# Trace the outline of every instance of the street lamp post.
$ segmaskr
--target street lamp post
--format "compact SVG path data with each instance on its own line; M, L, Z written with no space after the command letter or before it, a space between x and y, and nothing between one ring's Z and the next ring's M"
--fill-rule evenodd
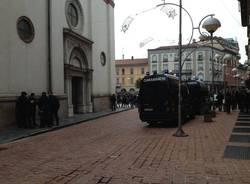
M213 32L215 32L220 25L220 23L217 19L213 18L214 14L211 14L204 17L200 22L198 28L196 28L194 27L192 18L188 11L182 6L182 0L179 0L179 5L174 3L166 3L165 0L161 0L163 1L163 3L156 6L157 7L168 5L178 6L179 8L179 81L178 104L178 128L174 136L179 137L184 137L189 136L183 131L182 127L182 123L181 104L181 93L182 73L182 28L182 10L184 10L190 18L192 26L192 31L190 39L188 44L190 44L193 37L193 35L194 29L198 29L200 33L203 36L207 36L203 34L202 34L200 30L200 26L202 21L206 18L210 16L211 18L204 22L203 26L210 34L211 32L211 37L213 36Z
M212 53L211 53L212 75L211 79L212 87L211 89L212 93L212 109L214 112L214 95L215 91L214 80L214 55L213 38L213 33L221 26L220 21L212 16L211 17L204 21L203 25L202 26L202 27L207 30L206 31L210 33L211 45Z
M193 21L191 16L188 11L184 8L183 8L182 4L182 0L179 1L179 5L174 3L166 3L165 0L163 0L163 3L156 6L157 7L168 5L171 5L179 7L179 75L178 92L178 128L174 136L179 137L184 137L189 136L183 131L182 126L182 120L181 107L181 103L182 99L181 98L181 94L182 72L182 10L184 10L188 15L191 21L192 27L192 32L191 37L189 41L189 43L190 43L193 37L193 30L194 26L193 25Z
M179 80L178 101L178 128L174 136L179 137L184 137L189 136L183 131L182 126L182 122L181 109L181 105L182 97L181 92L182 74L182 41L182 0L180 0L179 3Z

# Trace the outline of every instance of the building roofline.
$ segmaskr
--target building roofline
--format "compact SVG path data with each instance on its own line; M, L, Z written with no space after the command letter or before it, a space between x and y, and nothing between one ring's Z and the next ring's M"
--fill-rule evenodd
M115 60L115 65L119 66L128 65L147 65L148 63L148 58L139 58L137 59L127 59Z
M214 49L221 51L225 50L229 51L233 53L235 53L239 52L239 48L231 43L230 43L229 39L231 38L214 37L215 42L214 45L218 44L222 46L224 50L216 48L216 46L214 46ZM191 44L182 45L182 48L185 49L191 49L199 47L207 48L211 48L211 44L209 44L209 40L208 40L207 44L198 44L203 42L199 41ZM148 51L156 51L163 50L174 49L178 49L179 47L179 45L171 45L169 46L163 46L153 49L148 49ZM238 44L238 42L236 41L234 42Z

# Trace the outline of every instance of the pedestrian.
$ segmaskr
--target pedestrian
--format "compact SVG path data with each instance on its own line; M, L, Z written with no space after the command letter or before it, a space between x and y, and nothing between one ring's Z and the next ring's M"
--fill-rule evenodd
M232 110L236 110L237 109L237 105L236 92L234 91L232 91L231 96L231 100Z
M116 109L116 94L112 94L110 98L111 102L111 107L112 111L115 111Z
M120 108L121 108L122 104L122 100L121 93L118 93L117 96L117 107Z
M223 98L224 98L223 94L220 92L218 92L216 99L217 97L217 104L219 111L222 111Z
M33 93L31 93L29 98L28 99L28 111L29 127L31 128L35 128L37 126L36 121L36 107L37 103L35 98L35 94Z
M229 115L231 108L231 96L230 92L227 92L225 96L225 103L226 111Z
M17 126L20 128L27 128L28 120L28 102L27 93L23 91L16 101L16 109L15 107L16 118Z
M48 125L49 127L53 126L53 120L55 117L56 123L57 127L59 124L59 120L58 111L60 107L59 99L55 96L54 96L52 91L49 91L48 94Z
M40 98L38 102L39 111L40 121L40 128L43 128L48 125L48 98L46 92L42 92L42 96Z
M244 112L245 110L245 104L246 98L244 90L242 90L239 92L238 99L238 103L240 111L240 112Z

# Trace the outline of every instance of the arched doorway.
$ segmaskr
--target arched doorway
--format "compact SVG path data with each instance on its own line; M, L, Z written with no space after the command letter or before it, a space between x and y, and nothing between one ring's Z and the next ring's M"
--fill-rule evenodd
M87 58L84 52L81 48L77 47L75 47L71 52L68 64L65 64L66 84L66 90L68 98L68 104L69 116L73 116L75 114L90 112L92 112L91 92L92 78L92 71L89 67Z

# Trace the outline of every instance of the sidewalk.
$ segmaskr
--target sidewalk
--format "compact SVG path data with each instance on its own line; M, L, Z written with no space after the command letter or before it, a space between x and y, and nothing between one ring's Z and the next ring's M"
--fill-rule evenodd
M73 115L75 116L73 117L66 118L60 121L60 125L51 127L30 129L26 129L15 127L13 127L7 130L0 131L0 144L11 142L20 139L25 138L31 136L33 136L47 132L55 130L74 125L80 123L84 122L98 118L103 117L108 115L117 113L121 112L132 109L130 108L121 108L114 111L109 110L105 111L92 113L84 114Z

